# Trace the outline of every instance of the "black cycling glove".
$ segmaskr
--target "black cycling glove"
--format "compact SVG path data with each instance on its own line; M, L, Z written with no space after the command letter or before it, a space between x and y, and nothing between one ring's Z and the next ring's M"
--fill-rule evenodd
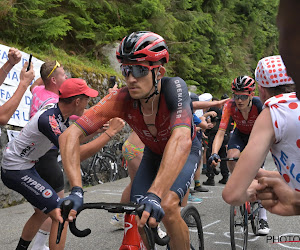
M220 157L218 154L215 153L213 154L209 157L207 164L208 162L208 166L212 166L211 165L214 160L217 164L219 162L217 161L221 158Z
M77 186L76 186L72 188L70 195L66 197L59 200L58 205L59 209L63 201L67 200L71 200L73 203L73 210L78 211L79 208L83 206L83 193L84 193L82 188Z
M144 212L145 211L146 211L150 213L150 217L154 217L158 223L159 223L165 214L160 204L161 203L161 199L155 194L150 192L148 192L144 198L144 199L141 200L140 204L145 206Z

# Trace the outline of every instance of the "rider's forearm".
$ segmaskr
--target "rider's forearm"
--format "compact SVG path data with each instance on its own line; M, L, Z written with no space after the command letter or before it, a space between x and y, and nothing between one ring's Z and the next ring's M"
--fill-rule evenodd
M218 154L219 151L222 145L224 138L225 131L221 130L218 130L218 131L214 139L212 147L212 153L210 154Z
M192 143L190 136L190 128L176 128L173 132L171 137L168 142L164 151L163 157L160 165L158 173L152 185L148 191L154 193L161 198L168 192L185 164L190 152Z
M59 143L62 160L63 166L71 186L72 187L77 186L82 187L80 167L80 145L79 140L80 136L82 133L80 129L74 125L71 125L68 129L61 134L59 138Z
M80 146L80 160L82 161L94 155L108 143L113 135L108 134L108 132L104 132L98 137L92 141L88 143L84 144Z

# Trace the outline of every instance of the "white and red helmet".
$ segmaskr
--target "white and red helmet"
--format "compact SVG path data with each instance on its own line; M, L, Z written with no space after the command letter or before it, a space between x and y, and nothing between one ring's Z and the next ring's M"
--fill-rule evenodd
M231 87L232 91L247 91L251 92L254 91L256 86L255 83L254 79L248 76L240 76L236 78L232 81Z
M164 39L159 35L155 33L147 31L140 31L138 32L134 32L127 36L123 38L116 52L117 59L120 63L127 62L135 62L148 61L153 62L162 61L166 64L169 60L169 55L168 48L166 44Z

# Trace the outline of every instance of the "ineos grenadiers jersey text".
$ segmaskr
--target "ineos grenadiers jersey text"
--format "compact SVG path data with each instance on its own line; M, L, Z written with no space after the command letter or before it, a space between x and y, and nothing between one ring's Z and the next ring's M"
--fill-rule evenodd
M226 102L224 106L221 120L219 128L221 130L226 130L231 116L234 121L235 121L236 125L236 127L241 133L249 135L251 132L255 121L258 116L262 110L262 104L259 98L257 97L253 97L252 102L252 106L250 111L248 115L248 119L246 121L244 118L242 114L239 109L238 109L234 100L232 99Z
M68 118L65 121L57 104L49 104L40 109L21 131L18 137L8 143L3 154L2 163L2 168L9 170L23 170L32 168L37 161L42 156L55 145L57 148L59 147L58 140L59 135L65 130L66 130L69 125Z
M159 104L155 122L155 126L157 130L157 136L155 137L151 134L147 126L144 121L139 101L131 98L127 87L125 87L108 95L102 99L99 103L92 107L79 119L74 123L87 135L91 134L101 127L106 122L112 118L117 117L124 119L137 134L145 145L149 147L152 152L162 155L173 130L178 127L183 126L193 129L191 135L194 139L194 128L191 102L186 84L181 78L177 77L170 78L165 76L161 81L161 90Z
M300 192L300 118L300 102L297 98L295 92L278 95L270 98L265 102L265 106L269 108L272 120L273 127L275 134L275 143L271 147L272 156L279 172L290 187Z

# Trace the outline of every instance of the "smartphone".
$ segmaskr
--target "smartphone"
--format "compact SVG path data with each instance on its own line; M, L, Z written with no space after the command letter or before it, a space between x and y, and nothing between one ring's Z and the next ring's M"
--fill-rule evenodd
M116 76L110 76L109 81L109 88L113 88L116 83Z
M26 72L30 70L31 62L32 58L32 54L30 54L29 59L29 61Z

